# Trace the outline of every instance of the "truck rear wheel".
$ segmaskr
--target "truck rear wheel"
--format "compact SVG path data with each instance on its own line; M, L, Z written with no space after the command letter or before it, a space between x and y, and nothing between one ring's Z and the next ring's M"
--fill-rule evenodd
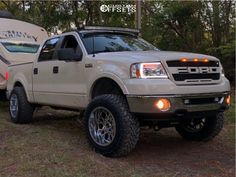
M112 157L116 156L123 156L128 154L135 146L139 138L139 134L140 130L138 121L129 111L127 103L123 96L115 95L111 95L107 94L107 95L98 96L90 103L85 112L85 126L88 139L90 144L94 147L96 151L106 156Z
M26 94L23 88L21 87L15 87L12 92L9 99L9 110L12 122L17 123L29 123L32 121L33 111L34 113L34 108L27 100Z
M190 121L183 123L176 127L177 132L184 138L189 140L198 141L208 141L212 139L217 135L218 135L223 127L224 121L224 116L223 112L219 112L221 113L218 113L214 116L203 118L197 119L193 119Z

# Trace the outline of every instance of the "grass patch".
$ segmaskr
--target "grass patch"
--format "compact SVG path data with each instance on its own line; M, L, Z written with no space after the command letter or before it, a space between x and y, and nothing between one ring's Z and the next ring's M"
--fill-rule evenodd
M1 111L6 111L8 108L8 102L0 102L0 111L3 110Z
M231 104L229 110L228 109L225 113L225 117L226 123L230 123L235 124L235 96L232 96L231 99Z
M108 177L139 177L154 176L159 177L182 176L194 176L197 172L199 176L234 176L234 169L235 127L235 96L233 96L231 106L229 110L225 112L226 125L221 134L212 141L206 143L192 142L188 142L184 140L174 131L167 130L163 133L158 132L156 133L143 132L139 142L135 150L126 157L120 158L106 158L94 152L88 145L82 124L76 121L77 117L77 113L66 113L49 109L45 109L41 110L35 114L33 123L28 125L20 124L20 125L11 123L8 111L8 102L0 102L0 176L43 176L52 177L56 176L69 177L90 177L88 176ZM203 162L211 167L204 166ZM223 168L226 172L222 171Z

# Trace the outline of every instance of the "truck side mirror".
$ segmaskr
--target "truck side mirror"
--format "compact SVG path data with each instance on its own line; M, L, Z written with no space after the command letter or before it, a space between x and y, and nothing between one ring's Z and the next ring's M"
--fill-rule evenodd
M58 52L58 58L59 60L70 61L81 61L82 59L82 52L78 53L75 53L74 49L72 48L62 48L64 49L59 49Z

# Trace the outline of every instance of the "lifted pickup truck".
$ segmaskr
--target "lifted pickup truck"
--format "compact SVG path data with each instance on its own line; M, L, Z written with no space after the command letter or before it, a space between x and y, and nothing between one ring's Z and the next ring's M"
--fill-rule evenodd
M135 146L139 138L140 126L150 126L156 129L167 127L175 127L181 136L189 140L206 141L216 136L222 130L224 118L223 113L228 107L230 103L230 87L229 82L225 77L220 60L212 56L190 53L162 51L140 38L137 31L128 29L93 27L87 27L81 30L62 34L48 39L41 48L37 58L34 62L13 65L9 66L9 80L7 88L10 102L10 109L11 120L16 123L28 123L32 121L34 108L46 105L59 108L77 110L84 114L84 123L89 143L94 147L96 151L106 156L120 156L128 154Z

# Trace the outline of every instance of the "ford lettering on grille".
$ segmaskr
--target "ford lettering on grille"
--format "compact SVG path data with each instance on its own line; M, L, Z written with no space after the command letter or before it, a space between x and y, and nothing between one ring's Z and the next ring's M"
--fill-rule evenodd
M172 74L174 81L178 84L207 84L205 83L213 84L219 82L220 78L220 65L218 61L210 61L206 63L202 62L196 62L190 61L186 62L182 62L178 60L173 60L175 61L167 61L168 69L171 74Z
M219 68L217 67L178 67L178 72L181 73L193 73L191 74L198 73L219 73Z

